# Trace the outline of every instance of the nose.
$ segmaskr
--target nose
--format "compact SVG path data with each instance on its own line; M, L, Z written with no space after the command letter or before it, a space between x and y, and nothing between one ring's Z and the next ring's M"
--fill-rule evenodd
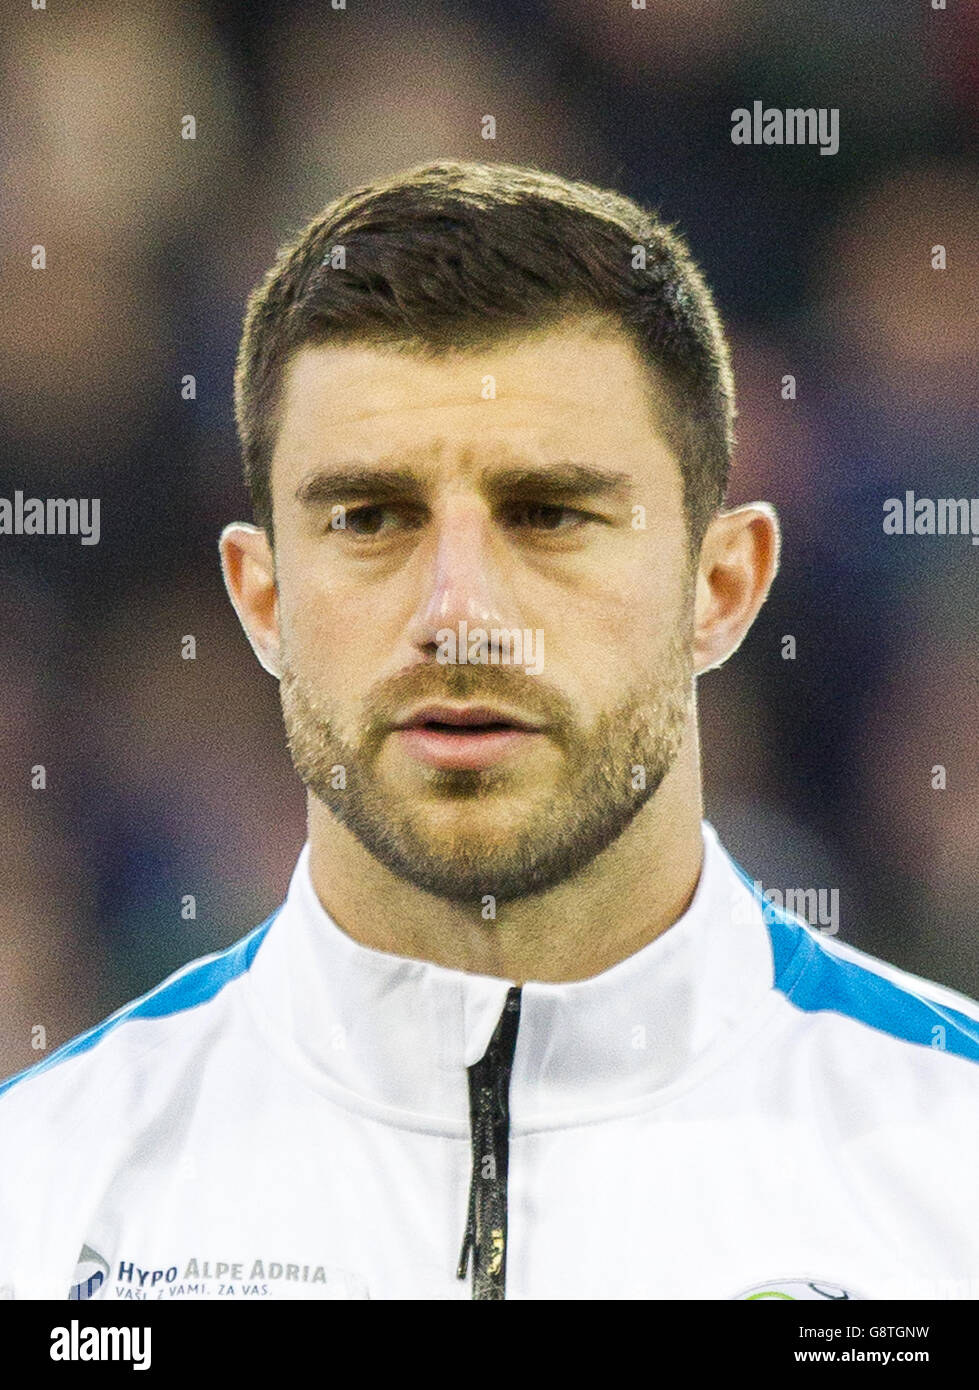
M486 504L475 497L457 494L446 500L433 515L431 540L423 549L425 569L422 594L409 626L409 638L417 648L434 649L441 641L439 633L450 628L458 635L460 623L487 629L521 627L507 557Z

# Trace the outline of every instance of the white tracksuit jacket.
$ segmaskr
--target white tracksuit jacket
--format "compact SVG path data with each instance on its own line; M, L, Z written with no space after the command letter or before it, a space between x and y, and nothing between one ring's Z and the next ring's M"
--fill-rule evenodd
M0 1295L8 1298L657 1299L979 1297L979 1004L842 945L762 900L704 823L705 865L691 907L668 931L632 956L584 982L523 985L384 953L359 945L333 922L314 895L304 848L282 908L233 947L194 962L0 1088ZM469 1216L475 1225L464 1278L456 1273Z

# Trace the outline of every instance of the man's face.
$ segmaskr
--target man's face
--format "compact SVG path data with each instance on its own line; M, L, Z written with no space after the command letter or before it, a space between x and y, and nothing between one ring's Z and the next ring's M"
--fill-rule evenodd
M643 369L626 337L577 325L438 360L364 346L303 348L288 367L272 474L282 702L291 755L305 784L380 862L420 889L452 901L510 900L551 887L582 868L620 835L658 786L679 752L692 701L693 587L678 465L655 431L644 392ZM480 721L466 731L446 722L461 715Z

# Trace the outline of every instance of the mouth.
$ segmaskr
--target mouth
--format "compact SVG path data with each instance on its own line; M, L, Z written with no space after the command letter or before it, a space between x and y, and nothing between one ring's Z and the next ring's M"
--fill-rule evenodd
M393 727L403 750L416 760L433 767L450 770L486 768L527 747L542 731L542 726L508 711L485 706L454 707L445 705L429 705L418 709Z

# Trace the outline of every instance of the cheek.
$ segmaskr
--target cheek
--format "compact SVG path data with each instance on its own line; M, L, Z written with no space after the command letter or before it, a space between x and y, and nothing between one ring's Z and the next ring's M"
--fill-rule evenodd
M365 655L383 638L390 640L391 632L406 620L404 582L390 581L386 584L364 578L365 571L330 563L321 541L309 543L300 539L284 557L277 571L280 602L280 619L284 630L294 642L321 648L326 645L333 654L347 648Z
M678 574L650 573L623 577L620 587L588 605L569 603L567 614L548 625L552 633L551 651L565 673L585 690L615 694L634 676L644 676L657 666L670 646L689 606L688 582Z
M370 671L371 632L368 626L331 601L328 596L315 594L306 587L297 595L284 584L280 586L280 623L284 658L305 684L331 702L344 704L357 699Z

